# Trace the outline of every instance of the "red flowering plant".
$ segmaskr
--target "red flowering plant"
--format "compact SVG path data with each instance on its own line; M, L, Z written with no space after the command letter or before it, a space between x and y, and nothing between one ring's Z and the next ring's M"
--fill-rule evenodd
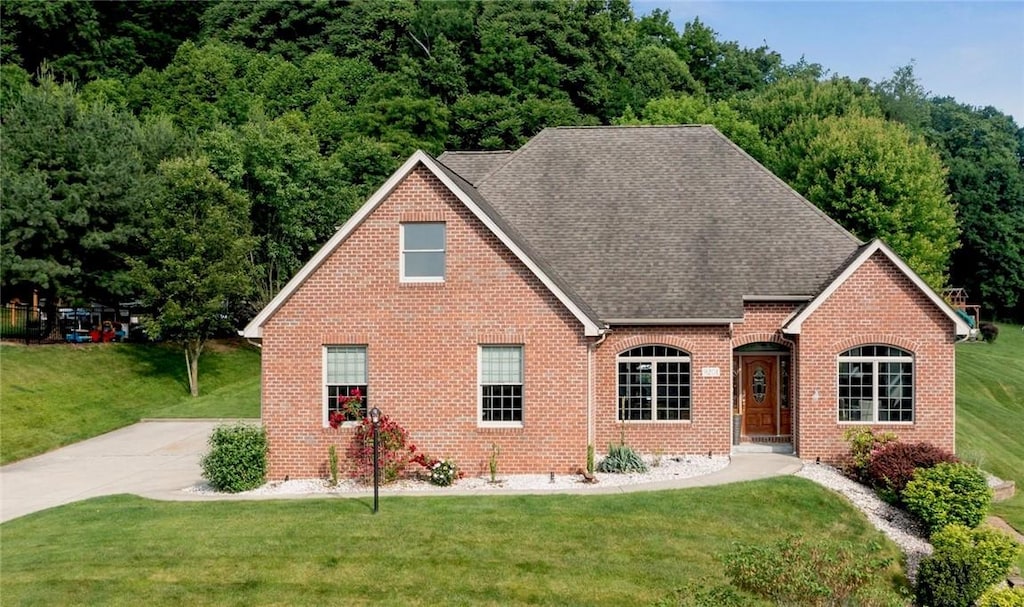
M409 453L411 445L407 446L408 432L400 425L386 415L382 415L378 424L379 462L382 483L389 483L400 477L409 461ZM355 435L349 454L356 465L356 476L366 481L373 480L373 424L368 417L362 417L355 429Z
M330 413L328 420L331 427L336 429L342 425L345 421L358 421L362 419L361 409L362 407L362 394L360 389L357 387L352 389L349 395L339 395L337 399L339 410Z

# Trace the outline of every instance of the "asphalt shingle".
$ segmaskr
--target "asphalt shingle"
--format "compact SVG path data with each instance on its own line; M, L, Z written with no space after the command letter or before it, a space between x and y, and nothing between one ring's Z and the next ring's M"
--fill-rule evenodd
M445 153L439 160L468 183L529 247L530 251L605 323L626 320L673 321L741 320L744 297L815 296L837 269L855 252L860 242L710 126L670 126L666 127L569 127L545 129L515 153Z

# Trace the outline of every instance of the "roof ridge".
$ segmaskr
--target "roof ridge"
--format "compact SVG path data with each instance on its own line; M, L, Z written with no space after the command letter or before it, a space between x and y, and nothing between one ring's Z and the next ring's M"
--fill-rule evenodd
M624 125L574 125L547 127L543 130L553 129L551 130L594 130L603 129L614 130L637 129L655 129L700 128L714 127L713 125L704 123L686 123L684 124L670 124L666 125L648 124Z
M548 131L558 127L544 127L541 131L534 135L522 146L508 154L504 162L500 162L493 168L481 177L474 185L478 190L492 176L507 166L525 150L531 147L537 139L538 139Z
M781 178L727 137L713 125L707 125L710 131L720 138L737 151L749 162L753 165L760 171L768 175L787 190L794 194L803 203L808 206L815 212L841 233L849 238L860 247L868 243L856 237L849 231L844 228L816 205L801 194Z

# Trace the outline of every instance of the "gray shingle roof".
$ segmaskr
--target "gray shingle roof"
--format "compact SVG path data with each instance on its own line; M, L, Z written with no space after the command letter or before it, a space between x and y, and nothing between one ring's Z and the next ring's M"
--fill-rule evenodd
M545 129L512 155L447 153L438 159L474 187L473 196L481 196L554 275L605 323L626 320L741 320L744 297L815 296L836 272L861 243L709 125L662 127L573 127Z
M446 151L437 159L443 164L470 183L475 183L481 180L488 174L510 158L513 152L506 150L501 151Z

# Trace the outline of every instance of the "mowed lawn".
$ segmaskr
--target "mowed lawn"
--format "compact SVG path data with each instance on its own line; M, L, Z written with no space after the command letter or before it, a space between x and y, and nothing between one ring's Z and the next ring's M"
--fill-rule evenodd
M808 481L790 477L710 488L598 496L559 495L543 496L384 497L379 515L371 514L370 500L330 498L274 501L162 503L129 496L100 498L27 516L1 525L0 591L4 604L31 605L182 605L648 605L671 596L680 585L692 581L711 586L725 582L718 557L736 542L760 542L796 535L806 539L850 541L866 552L878 541L881 553L898 559L898 551L842 498ZM875 582L891 589L906 584L899 567L894 566Z
M985 469L1002 478L1015 480L1018 494L1011 500L994 504L994 513L1002 517L1019 531L1024 532L1024 434L1024 333L1019 325L1002 324L998 338L993 343L975 342L957 345L957 452L961 456L978 463Z
M25 345L5 343L0 346L0 463L6 463L41 453L131 424L142 418L259 418L259 351L243 342L213 342L200 357L200 398L189 396L184 357L180 350L168 345L140 344L87 344Z

